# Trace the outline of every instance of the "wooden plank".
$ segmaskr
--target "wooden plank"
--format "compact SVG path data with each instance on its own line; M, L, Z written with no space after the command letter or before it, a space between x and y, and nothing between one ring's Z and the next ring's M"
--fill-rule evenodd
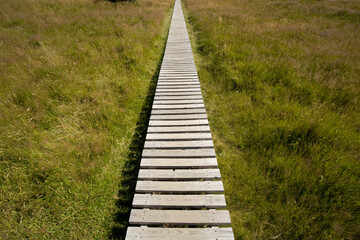
M221 181L183 181L179 182L169 181L137 181L137 183L135 191L138 193L223 193L224 189L223 190L223 185Z
M132 205L135 208L225 208L226 204L224 195L215 195L211 194L203 195L161 195L139 194L135 194Z
M149 127L148 129L148 133L158 133L165 132L169 133L182 132L210 132L210 130L209 126L170 126L168 127Z
M140 167L143 168L151 169L156 168L160 169L169 168L173 169L180 168L213 168L217 167L217 162L216 158L142 158Z
M200 85L201 84L197 81L179 81L175 82L171 81L158 81L157 85L159 86L157 87L170 86L186 86L190 85L191 86L193 85L199 87Z
M196 99L201 99L202 101L202 96L200 95L195 95L179 96L165 96L157 95L156 97L155 95L154 101L161 100L179 100Z
M193 75L177 74L166 74L168 75L164 76L159 75L158 81L169 80L185 80L183 81L190 80L198 80L198 76L197 75Z
M199 119L195 120L171 120L167 121L163 120L150 120L149 122L149 126L184 126L203 125L208 125L208 120L206 119Z
M156 100L152 103L155 105L162 105L162 104L166 105L170 105L185 104L203 104L203 100L201 99L197 99L181 100L168 100L164 99L166 100Z
M173 65L168 64L166 65L162 65L164 66L160 69L163 70L175 70L192 71L196 71L196 67L192 64L180 65L181 64L176 65L172 64Z
M193 180L217 180L221 178L219 169L140 169L139 172L138 176L138 180Z
M196 77L198 76L197 73L179 73L173 74L175 73L170 73L160 72L159 76L162 77L167 77L171 76L170 77L174 76L178 77L182 76L181 77L183 76L188 77L190 76L191 77Z
M126 240L157 240L161 239L182 240L233 240L234 238L232 228L159 228L149 227L145 228L139 227L129 227L126 234Z
M200 84L180 84L174 85L174 84L172 85L158 85L157 90L175 89L184 89L189 90L196 89L200 89Z
M144 149L142 153L142 158L149 157L216 157L215 152L213 148L202 148L198 149Z
M179 115L152 115L150 118L150 120L177 120L198 119L207 119L207 115L205 114L181 114Z
M179 72L175 74L170 72L171 73L167 72L161 71L159 75L159 77L179 77L177 78L181 77L196 78L198 77L198 74L194 71L193 71L189 73L189 71L185 72ZM192 64L188 64L189 67L190 65L190 69ZM183 59L186 61L188 58ZM168 60L167 62L169 62ZM168 66L170 66L169 64Z
M200 83L195 81L190 82L188 81L162 81L158 82L158 88L174 88L172 87L179 88L190 88L188 87L195 88L200 88Z
M146 140L199 140L203 139L207 140L211 140L211 134L209 133L148 133L146 137Z
M164 148L179 148L177 149L186 148L212 148L213 146L213 142L210 140L202 140L200 141L146 141L144 147L146 149L151 148L155 148L159 149Z
M200 91L196 92L155 92L155 97L160 96L193 96L198 95L202 96Z
M197 74L197 71L195 70L185 71L187 70L168 70L162 69L161 71L160 69L160 74L158 75L165 74L195 74L193 75Z
M193 210L189 211L185 210L158 210L136 209L132 209L130 215L129 223L139 225L163 225L167 224L172 225L185 225L190 226L213 225L230 225L230 218L228 210L217 210L213 211L205 210Z
M158 88L156 89L156 93L164 93L181 92L198 93L200 92L201 94L201 90L198 86L198 88L178 88L180 89L176 88L166 89Z
M156 109L186 109L201 108L205 108L204 104L200 103L202 104L188 104L176 105L172 105L160 104L158 105L154 104L153 107L154 111Z
M170 79L168 80L164 79L160 79L159 78L158 83L173 83L175 84L185 82L189 82L200 83L199 80L200 79L195 78L197 79L193 78L195 79Z

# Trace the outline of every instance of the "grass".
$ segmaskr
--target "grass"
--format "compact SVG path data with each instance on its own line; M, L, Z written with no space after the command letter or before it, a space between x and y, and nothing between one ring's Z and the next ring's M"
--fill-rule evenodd
M359 78L360 74L360 7L356 0L334 1L312 1L246 0L242 1L228 0L184 0L196 61L210 123L236 239L360 239L360 110L359 106L360 88Z
M146 116L146 110L151 100L151 91L162 55L170 19L171 1L150 0L146 1L111 3L106 1L76 0L16 0L0 2L0 185L0 239L87 239L122 238L129 205L118 200L127 196L119 195L118 191L130 186L125 184L126 172L134 167L128 164L134 158L132 154L141 148L142 131ZM121 218L118 212L126 212ZM125 190L124 195L132 193Z

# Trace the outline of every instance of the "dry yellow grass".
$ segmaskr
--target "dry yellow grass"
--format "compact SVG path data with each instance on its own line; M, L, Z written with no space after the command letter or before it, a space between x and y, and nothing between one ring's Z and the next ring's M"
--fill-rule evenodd
M315 1L295 0L291 1L251 0L238 1L234 0L185 0L190 24L193 29L193 43L195 44L196 60L205 103L209 117L235 235L237 239L358 239L360 235L359 223L360 175L360 110L359 106L360 88L360 6L356 0L335 1Z
M50 239L97 239L106 237L117 219L113 216L117 210L115 204L125 162L128 157L129 149L139 116L146 97L151 79L156 72L163 50L172 1L153 0L130 3L123 2L114 4L106 1L78 0L0 0L0 239Z

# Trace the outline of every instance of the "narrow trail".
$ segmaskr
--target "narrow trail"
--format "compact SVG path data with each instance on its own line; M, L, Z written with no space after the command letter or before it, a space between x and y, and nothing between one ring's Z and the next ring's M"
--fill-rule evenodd
M176 0L164 57L159 76L143 153L129 223L126 239L234 239L229 213L226 209L223 185L221 179L207 118L188 34L181 6L180 0Z

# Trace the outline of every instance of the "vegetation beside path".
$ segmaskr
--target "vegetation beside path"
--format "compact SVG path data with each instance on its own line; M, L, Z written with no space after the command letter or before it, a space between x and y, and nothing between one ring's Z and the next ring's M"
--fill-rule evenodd
M237 239L360 239L360 234L360 163L360 81L360 7L357 0L336 1L300 0L289 1L259 0L184 0L192 32L193 44L199 76L213 136L235 235Z
M134 3L111 3L107 1L79 0L6 0L0 2L0 239L105 239L117 221L124 221L115 217L119 186L129 153L129 149L140 113L149 89L149 85L162 55L173 1L167 0L139 0Z

